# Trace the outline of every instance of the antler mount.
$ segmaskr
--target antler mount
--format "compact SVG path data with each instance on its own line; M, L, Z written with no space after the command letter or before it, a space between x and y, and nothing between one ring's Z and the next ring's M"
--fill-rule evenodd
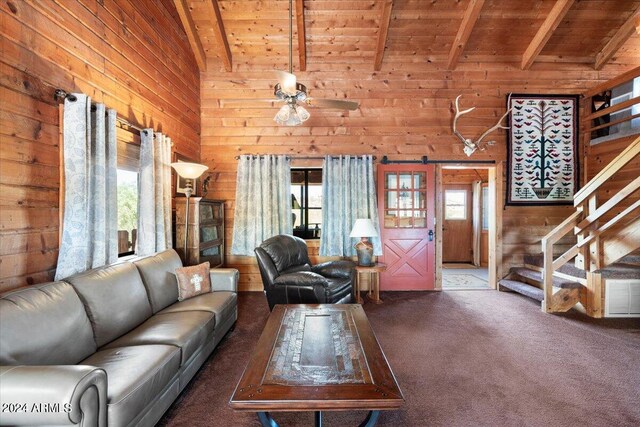
M512 108L509 108L503 116L501 116L496 125L488 129L475 141L464 137L457 129L457 120L463 115L469 113L475 109L475 107L460 111L459 104L459 100L462 95L458 95L455 100L455 115L453 121L453 133L461 140L464 145L463 151L467 156L471 156L476 150L483 151L487 148L483 145L493 145L496 141L488 141L483 144L483 139L493 131L499 129L508 129L510 128L501 125L503 119L510 113Z

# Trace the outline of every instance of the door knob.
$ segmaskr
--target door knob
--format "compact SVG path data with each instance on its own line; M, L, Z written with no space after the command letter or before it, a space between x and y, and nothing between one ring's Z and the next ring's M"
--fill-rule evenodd
M428 239L429 241L433 241L434 235L434 234L433 230L429 230L428 235Z

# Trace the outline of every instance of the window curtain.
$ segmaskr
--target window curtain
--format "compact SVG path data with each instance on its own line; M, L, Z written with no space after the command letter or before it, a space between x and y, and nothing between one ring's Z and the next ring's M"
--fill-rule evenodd
M76 101L65 100L63 120L64 196L63 228L55 280L60 280L76 273L117 261L118 254L117 233L117 173L116 110L106 109L104 104L97 104L92 108L90 97L83 94L74 94Z
M322 205L323 218L320 247L320 256L356 256L354 246L356 239L348 237L357 218L371 218L380 235L379 220L377 206L377 197L374 176L372 155L359 157L349 156L325 157L323 164L322 193ZM374 248L374 256L382 255L381 242L379 236L370 238Z
M481 201L482 189L482 181L474 181L472 184L472 200L473 198L472 207L472 232L473 264L476 266L480 266L481 262L481 244L482 222L482 205Z
M171 139L160 133L155 133L155 141L153 129L144 129L141 134L139 184L137 254L143 256L168 249L172 247L171 200L171 173L170 169L171 155Z
M242 255L253 256L255 248L268 238L280 234L292 234L291 185L291 173L290 160L285 156L266 155L262 156L252 156L244 155L239 158L237 176L233 234L231 253L235 255Z

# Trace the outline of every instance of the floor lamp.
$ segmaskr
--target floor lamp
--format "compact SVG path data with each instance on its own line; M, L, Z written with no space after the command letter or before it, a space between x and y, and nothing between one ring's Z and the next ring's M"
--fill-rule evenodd
M185 197L186 195L185 222L184 253L183 251L184 263L186 266L188 263L187 247L188 237L189 206L189 200L193 192L193 184L197 178L201 176L208 168L207 166L195 163L183 162L175 162L170 164L175 170L178 175L186 180Z

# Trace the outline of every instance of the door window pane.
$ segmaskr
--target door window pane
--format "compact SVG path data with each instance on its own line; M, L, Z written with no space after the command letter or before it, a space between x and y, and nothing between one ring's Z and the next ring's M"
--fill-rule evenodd
M404 191L400 191L399 194L399 208L402 209L410 209L413 207L412 198L412 192L411 190L408 190Z
M417 191L415 192L414 193L414 208L419 209L426 209L426 193L422 191Z
M396 189L397 187L397 174L395 173L387 173L386 175L385 188L390 189Z
M385 215L384 226L387 228L397 228L397 211L385 211Z
M398 207L398 192L396 191L388 191L386 192L385 201L385 208L390 209L394 209Z
M412 211L410 210L403 210L399 211L399 228L411 228L413 227L412 216Z
M417 228L425 228L426 226L426 218L424 217L420 217L422 218L414 218L414 227Z
M445 190L445 220L467 220L467 192L464 190Z
M411 173L401 173L399 177L400 189L412 189Z
M426 180L425 173L415 173L414 176L414 189L426 189Z

